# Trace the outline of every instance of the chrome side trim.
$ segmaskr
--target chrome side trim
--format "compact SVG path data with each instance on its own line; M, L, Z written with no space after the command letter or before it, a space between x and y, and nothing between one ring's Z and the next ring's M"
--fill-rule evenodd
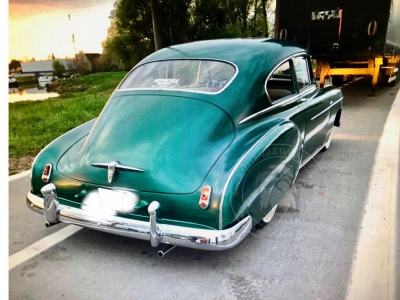
M235 63L226 60L211 58L176 58L172 59L167 59L150 61L136 66L125 76L116 89L118 91L134 91L138 90L138 91L142 90L147 91L161 91L159 90L168 91L179 91L193 93L205 94L212 95L216 95L221 93L227 88L236 77L239 72L239 69ZM131 73L136 69L144 65L149 63L166 61L170 61L173 60L206 60L220 62L224 62L229 64L235 67L236 72L235 73L232 77L220 91L216 92L208 92L196 91L184 89L168 89L146 88L138 88L120 89L120 86Z
M155 216L153 219L159 235L160 243L168 244L204 250L224 250L232 248L238 244L249 234L252 227L252 218L248 216L230 228L223 230L201 229L184 227L157 223ZM59 221L97 230L128 237L151 241L151 232L155 227L148 222L129 219L113 215L104 215L94 211L90 211L67 206L51 202L58 212L57 217ZM27 206L34 211L43 214L44 206L44 199L29 192L27 195ZM149 211L155 211L156 204Z
M222 227L222 210L225 197L228 186L234 174L247 156L263 139L268 134L277 127L280 125L276 125L267 132L250 148L234 167L230 174L229 175L227 181L226 181L222 192L219 209L219 228L221 231Z
M310 85L312 86L308 87L300 93L289 96L288 97L290 98L288 98L276 103L269 107L261 111L247 117L243 119L239 122L239 125L244 123L250 120L277 108L293 102L297 101L297 99L305 94L317 89L318 88L314 85Z
M310 119L313 120L327 111L331 108L336 104L342 100L343 98L342 96L340 99L335 102L331 104L329 104L331 105L313 117Z
M301 168L306 164L312 159L316 156L315 155L319 153L324 146L324 145L320 147L311 155L304 161L301 164L300 168Z

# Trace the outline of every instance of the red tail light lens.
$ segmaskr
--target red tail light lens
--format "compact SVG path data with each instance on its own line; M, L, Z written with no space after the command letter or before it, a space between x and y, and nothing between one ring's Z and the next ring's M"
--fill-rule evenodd
M49 182L52 170L52 164L48 164L44 167L42 175L42 180L45 182Z
M199 203L200 208L205 209L207 209L209 205L209 201L211 197L211 194L212 190L211 186L206 186L202 189L201 193Z

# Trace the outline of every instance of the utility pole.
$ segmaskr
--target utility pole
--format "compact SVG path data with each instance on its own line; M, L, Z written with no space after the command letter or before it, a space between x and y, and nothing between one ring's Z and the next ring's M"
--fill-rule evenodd
M74 35L72 32L72 39L74 50L74 57L76 54L76 47ZM68 14L69 22L70 20L70 14Z
M72 40L74 48L74 55L76 55L76 46L74 36L74 34L72 34Z
M152 16L152 20L154 39L155 47L155 51L159 50L161 47L161 41L158 29L158 22L157 18L158 14L157 0L150 0L151 12Z

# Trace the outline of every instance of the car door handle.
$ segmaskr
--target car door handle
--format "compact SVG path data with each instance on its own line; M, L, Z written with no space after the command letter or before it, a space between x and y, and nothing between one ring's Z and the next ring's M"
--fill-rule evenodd
M303 103L307 101L309 99L305 98L300 99L298 101L299 103Z

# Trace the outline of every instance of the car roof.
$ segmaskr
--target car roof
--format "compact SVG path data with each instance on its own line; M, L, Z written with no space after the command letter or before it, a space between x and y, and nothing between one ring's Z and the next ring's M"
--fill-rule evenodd
M206 58L224 60L232 62L240 66L243 62L248 63L249 59L253 59L258 56L264 56L267 50L269 56L274 58L275 63L280 60L290 55L290 54L307 50L299 44L287 40L263 38L239 38L235 39L224 39L200 41L176 45L164 48L155 52L144 59L139 64L147 63L151 61L167 59L188 58L192 59L197 58Z
M216 95L195 94L190 95L195 98L213 103L223 109L232 119L235 124L246 117L270 106L266 96L264 86L268 73L281 61L295 54L308 51L300 45L294 42L279 39L257 38L239 38L237 39L224 39L201 41L194 42L167 47L155 52L144 59L135 67L153 61L173 59L213 59L227 61L234 63L238 68L239 72L233 81L224 91Z

